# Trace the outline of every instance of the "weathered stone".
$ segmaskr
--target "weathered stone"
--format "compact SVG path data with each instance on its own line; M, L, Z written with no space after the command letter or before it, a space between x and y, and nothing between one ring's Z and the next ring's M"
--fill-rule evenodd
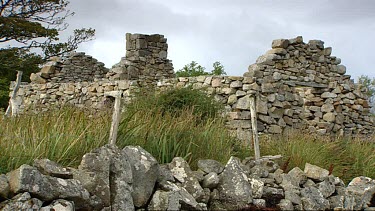
M334 110L334 106L331 104L324 104L323 106L322 104L321 111L326 113L329 112L333 111Z
M41 208L40 211L52 211L50 210L59 211L73 211L75 210L74 203L66 200L60 199L54 201L49 205Z
M323 120L327 121L328 122L334 122L335 121L335 117L336 117L334 113L329 112L329 113L324 114L323 116Z
M243 97L238 99L236 105L235 103L235 108L237 109L248 110L250 107L250 100L249 96L245 96Z
M197 199L201 198L204 194L203 188L202 188L198 180L194 175L188 164L184 159L180 157L177 157L172 160L172 162L168 165L173 175L192 196L196 199Z
M372 198L374 197L375 191L375 181L370 178L361 176L362 177L357 177L352 180L348 185L346 189L345 200L345 208L347 209L360 210L368 207L371 203ZM351 201L353 202L352 207L347 203L347 201Z
M337 65L338 71L337 72L342 75L346 73L346 67L343 65Z
M236 209L244 207L252 202L253 198L252 197L252 192L251 187L248 181L248 179L241 167L240 161L236 157L231 157L220 176L220 182L218 186L219 196L219 200L213 201L213 207L210 209Z
M17 195L11 199L0 203L0 208L2 211L6 211L25 210L40 210L42 206L43 202L40 200L36 198L32 198L30 194L31 193L26 192L25 193L21 193Z
M325 178L329 176L329 171L320 167L307 163L306 162L304 172L308 178L310 178L317 181L324 181Z
M65 179L69 179L73 178L73 174L71 170L72 169L65 168L61 165L55 162L48 159L35 159L33 165L35 167L43 174L55 177L57 177Z
M335 191L335 186L333 182L330 178L331 177L327 177L324 181L319 183L318 186L319 191L323 194L324 198L327 198L331 196Z
M7 177L5 175L1 174L0 177L0 199L3 198L3 199L7 199L9 194L9 186Z
M268 130L269 133L274 134L281 134L282 132L282 128L280 126L276 125L271 125Z
M133 178L133 186L132 184L133 190L132 194L134 205L137 207L141 207L145 205L151 196L159 173L159 167L158 163L154 157L149 153L139 146L128 146L123 149L123 151L131 167Z
M210 172L212 173L208 173L206 176L205 175L202 183L202 187L205 188L209 188L211 189L216 188L219 183L219 179L218 175L214 172Z
M294 209L292 202L286 199L282 199L278 205L279 208L283 211L295 210Z
M175 180L173 174L167 165L159 165L159 175L157 179L157 182L168 181L175 182Z
M283 49L287 48L289 44L289 40L283 39L276 39L278 40L273 40L272 42L272 46L273 50L275 48L283 48Z
M9 182L10 188L10 192L14 194L25 192L28 192L34 196L44 201L51 201L55 199L71 199L75 202L76 208L89 208L91 203L90 200L90 196L89 192L85 189L83 187L79 181L72 179L66 179L56 178L49 176L41 174L36 168L26 165L22 165L21 167L7 174Z
M288 174L291 178L293 185L294 185L298 187L303 184L307 181L307 178L305 174L299 167L296 167L294 168L288 172Z
M51 76L51 74L54 74L56 70L55 66L43 66L43 67L40 72L42 74L40 75L42 78L49 79Z
M268 111L267 102L266 102L259 98L257 98L256 103L256 109L257 113L263 114L267 115L268 113Z
M263 192L262 198L264 198L268 199L268 201L269 205L274 206L280 203L281 199L283 199L285 197L283 189L276 188L265 186Z
M320 96L323 98L336 98L337 96L337 94L329 92L325 92Z
M262 83L261 88L262 93L272 93L276 92L276 90L273 84L271 83Z
M219 162L215 160L207 159L205 160L198 160L198 168L207 173L215 172L216 174L220 174L224 169L224 165Z
M344 209L344 203L345 197L341 195L334 195L336 196L332 196L328 198L328 199L330 203L331 208L329 209L333 209L332 210L336 208L340 209Z
M181 210L179 209L188 210L207 210L206 205L198 203L195 199L184 187L180 187L175 184L168 181L164 181L166 182L159 183L160 189L158 193L158 191L154 194L148 207L149 210Z
M253 178L249 178L249 182L251 187L252 193L253 198L256 199L260 199L262 197L264 186L264 182L263 182L260 180Z
M253 203L256 207L261 208L262 207L266 207L266 200L262 199L253 199Z
M44 83L48 82L37 73L31 73L30 77L30 81L34 83L42 84L46 84Z
M301 190L301 194L302 198L301 198L304 210L326 210L330 208L330 205L328 200L324 198L324 197L320 191L316 188L312 187L306 187Z

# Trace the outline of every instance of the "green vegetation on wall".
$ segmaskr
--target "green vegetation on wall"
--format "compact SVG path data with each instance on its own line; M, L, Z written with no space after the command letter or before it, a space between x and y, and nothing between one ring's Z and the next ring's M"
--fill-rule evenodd
M181 69L176 72L176 76L179 77L191 77L203 75L226 75L226 72L224 71L224 67L221 63L217 61L213 63L213 70L212 68L211 72L205 72L205 68L200 65L195 61L192 61L192 62L186 65Z

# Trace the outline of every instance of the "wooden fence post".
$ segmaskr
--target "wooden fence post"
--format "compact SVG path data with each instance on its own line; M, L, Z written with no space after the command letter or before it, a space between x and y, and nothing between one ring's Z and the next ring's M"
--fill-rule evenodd
M13 87L13 91L9 101L9 105L4 115L4 117L5 117L9 116L10 112L12 112L12 116L15 116L18 112L18 108L15 100L17 96L17 92L18 92L22 77L23 72L21 71L17 71L17 75L16 84L14 88Z
M110 91L112 92L107 92L106 91L105 96L110 96L115 98L113 115L112 116L112 121L110 131L109 140L109 144L115 145L117 137L119 124L121 116L121 97L122 93L119 91Z
M257 117L255 100L255 96L253 95L251 95L250 98L250 107L252 131L252 135L254 144L255 158L257 160L261 159L260 158L260 154L259 143L257 125Z

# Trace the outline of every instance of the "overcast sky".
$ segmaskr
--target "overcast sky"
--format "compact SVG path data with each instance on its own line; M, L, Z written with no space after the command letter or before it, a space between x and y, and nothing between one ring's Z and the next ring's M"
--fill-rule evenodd
M228 75L242 76L247 71L247 67L255 62L257 58L271 48L272 40L282 38L287 39L302 35L305 42L314 38L325 41L325 46L333 48L332 55L342 59L342 64L347 67L347 73L356 78L362 74L375 77L375 45L375 0L317 0L311 1L293 0L172 0L71 0L70 9L77 14L68 20L70 29L88 27L96 28L96 40L81 45L78 51L83 51L103 62L109 67L120 61L125 54L125 33L163 34L168 40L169 47L168 58L172 60L176 71L192 61L196 61L210 71L213 62L219 61L223 64Z

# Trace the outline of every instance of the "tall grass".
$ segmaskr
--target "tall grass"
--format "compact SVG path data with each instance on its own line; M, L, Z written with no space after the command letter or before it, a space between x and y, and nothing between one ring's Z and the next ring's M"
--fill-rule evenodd
M319 166L323 168L332 170L332 174L341 178L346 182L348 182L356 176L367 176L375 179L375 136L364 138L356 138L352 139L348 138L334 138L326 136L320 136L309 134L299 131L293 131L282 136L271 136L262 138L260 147L262 155L270 154L271 155L279 154L283 155L283 164L288 161L287 170L297 167L303 169L306 162Z
M89 112L81 109L67 107L62 109L57 109L42 113L36 114L29 113L21 115L17 117L5 118L0 117L0 172L4 173L10 170L14 169L23 164L31 164L34 159L43 158L47 158L53 160L66 166L77 166L84 154L94 149L103 145L107 142L110 123L110 116L108 112L103 112L99 115L93 115Z
M170 90L161 94L149 93L135 99L128 105L122 115L117 144L121 148L127 145L139 145L148 151L161 163L167 163L177 156L185 158L194 169L198 159L214 159L224 163L233 155L242 158L254 154L247 148L242 146L239 141L230 136L224 125L224 119L220 116L221 106L215 103L212 98L208 98L202 93L185 88L185 89ZM0 173L4 173L16 168L23 164L31 164L36 158L48 158L58 162L65 166L76 167L84 154L107 143L111 117L111 110L93 113L76 108L67 107L38 114L27 113L17 117L3 119L0 111ZM338 176L346 182L357 176L367 176L375 179L375 136L365 139L350 139L326 137L307 134L302 131L293 131L284 135L262 137L260 141L261 155L283 155L283 163L287 163L287 171L297 166L303 169L306 162L328 169L332 170L333 175Z
M120 126L118 145L122 146L129 145L140 145L149 152L162 163L170 162L175 157L184 157L190 164L194 168L199 159L214 159L223 163L227 161L231 155L236 155L242 157L243 151L239 150L235 151L238 141L233 137L229 133L225 128L224 119L219 116L221 106L201 92L187 88L181 88L183 89L171 90L160 94L150 93L140 98L134 100L127 108Z

